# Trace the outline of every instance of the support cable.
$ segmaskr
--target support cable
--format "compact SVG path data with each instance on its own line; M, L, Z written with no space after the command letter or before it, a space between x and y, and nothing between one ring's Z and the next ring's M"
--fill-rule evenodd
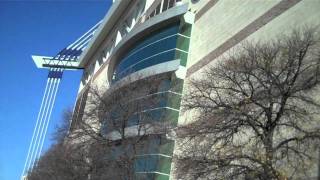
M41 114L39 122L39 127L38 125L37 132L35 138L35 139L31 153L31 157L29 161L27 169L30 170L30 168L32 165L34 160L36 147L38 143L39 133L40 133L43 122L43 117L45 112L47 108L48 101L52 90L53 80L55 79L49 78L49 84L48 93L46 95L43 108Z
M44 102L47 92L50 79L47 79L46 86L45 85L44 95L43 95L39 111L37 116L36 125L35 125L31 140L30 144L29 145L27 156L25 161L23 170L21 176L22 178L25 174L26 168L28 163L30 159L30 155L31 155L30 153L32 148L33 148L34 143L34 139L36 132L37 129L39 124L40 115L42 111Z
M53 88L51 90L49 100L47 103L47 105L44 116L42 120L43 123L41 124L41 128L38 141L37 142L35 151L32 164L30 168L31 168L30 170L32 171L34 167L35 163L37 160L37 156L39 149L40 143L43 136L45 125L46 123L49 110L52 100L54 89L55 91L57 79L55 78L53 78L53 80L52 85L53 83Z
M59 87L59 85L61 80L62 79L58 78L56 84L57 84L54 92L53 99L51 103L51 108L50 106L49 114L47 118L46 124L43 136L40 144L40 148L38 152L38 156L35 158L39 159L41 154L44 143L44 142L48 128L50 120L51 115L54 105L56 97Z
M44 117L43 116L40 134L38 141L36 142L36 146L35 153L33 159L32 165L30 168L31 172L39 159L41 155L42 150L46 135L50 120L51 115L56 97L60 82L62 77L63 71L63 69L59 68L54 68L49 71L48 78L50 78L54 80L52 81L53 87L48 95L49 99L49 102L48 100L47 104Z

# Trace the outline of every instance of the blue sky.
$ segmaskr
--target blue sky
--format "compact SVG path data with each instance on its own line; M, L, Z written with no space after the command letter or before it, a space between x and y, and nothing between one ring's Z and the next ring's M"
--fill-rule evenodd
M72 0L60 1L28 1L0 1L0 95L0 180L18 180L21 174L39 109L46 81L47 74L47 70L41 69L37 69L32 60L30 55L44 55L53 56L60 50L70 44L103 18L112 2L111 0L84 0L78 1ZM65 72L58 93L49 128L49 133L52 132L57 124L61 119L63 110L74 105L74 103L79 85L81 71ZM47 136L45 144L46 149L50 144L50 136Z

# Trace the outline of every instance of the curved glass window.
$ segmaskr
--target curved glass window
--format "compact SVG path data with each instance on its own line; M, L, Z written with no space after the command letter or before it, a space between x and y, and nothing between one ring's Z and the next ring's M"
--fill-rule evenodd
M135 172L138 174L143 173L150 173L159 172L163 174L167 174L167 177L170 173L171 163L171 157L173 149L174 142L171 140L166 139L163 135L161 138L159 137L153 136L155 137L149 137L147 142L144 145L143 150L139 149L137 154L135 158L134 164Z
M178 116L180 108L181 94L176 92L176 88L172 88L173 83L176 84L176 80L172 82L172 72L155 76L149 79L146 79L130 84L130 86L117 90L118 95L111 96L110 102L115 102L112 97L116 98L118 103L113 103L107 109L101 120L102 122L101 133L105 135L123 126L129 127L141 124L169 122L173 124L177 123ZM131 93L133 88L135 93ZM107 98L106 101L110 101Z
M121 104L121 107L115 105L108 114L108 117L102 122L102 126L101 131L105 134L114 130L120 127L124 124L128 127L136 125L141 124L156 122L171 122L175 124L178 118L181 96L173 93L169 91L164 91L148 96L144 97L128 102L128 104Z
M147 37L136 43L133 48L124 55L116 66L114 71L113 82L114 82L132 73L154 65L173 60L177 59L176 58L177 43L180 35L178 34L179 28L179 24L173 24L153 33Z

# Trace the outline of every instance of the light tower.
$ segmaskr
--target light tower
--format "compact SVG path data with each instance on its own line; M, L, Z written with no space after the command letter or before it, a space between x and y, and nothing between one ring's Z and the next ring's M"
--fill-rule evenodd
M74 42L67 47L61 50L57 55L53 57L45 56L32 55L32 59L38 68L43 68L48 69L48 77L45 88L42 100L38 114L35 124L33 134L30 143L28 151L23 170L21 176L21 180L27 180L27 176L28 172L32 170L36 164L38 159L40 158L46 135L50 120L51 115L58 90L61 79L62 79L63 71L68 70L73 70L82 69L79 65L79 60L82 53L91 41L101 22L100 20L98 23Z

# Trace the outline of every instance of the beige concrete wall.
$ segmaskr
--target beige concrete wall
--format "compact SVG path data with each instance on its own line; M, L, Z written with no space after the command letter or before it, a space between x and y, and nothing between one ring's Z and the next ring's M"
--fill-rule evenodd
M261 28L253 34L246 39L250 41L253 40L267 40L271 38L275 38L280 35L284 33L289 33L292 29L296 28L300 28L304 26L319 26L320 29L320 0L303 0L285 12L278 17Z
M202 78L202 73L206 67L211 66L218 62L221 58L237 48L245 41L264 41L273 39L283 34L289 33L295 28L302 28L306 26L317 27L319 28L319 35L320 33L320 0L298 0L296 4L292 4L288 9L278 14L272 19L257 27L249 34L242 39L234 38L238 33L256 21L280 3L286 2L283 0L210 0L211 1L216 1L216 3L199 18L197 20L197 14L205 7L209 0L202 0L197 3L189 2L190 11L196 13L196 20L193 26L193 29L191 37L190 52L187 65L188 71L191 69L207 56L214 51L219 48L231 39L231 44L234 42L234 45L228 44L232 48L227 48L222 51L218 52L218 55L211 59L209 63L204 63L199 70L188 74L187 80L193 78ZM187 112L179 116L179 124L189 123L195 120L194 116L197 112ZM312 155L315 159L314 164L310 166L310 173L316 176L317 172L316 158L318 157L318 153L316 152ZM188 88L188 84L185 84L185 92ZM179 147L176 147L175 152L176 153ZM274 14L270 13L270 17ZM253 25L251 28L255 28Z
M101 89L107 89L109 86L109 82L107 74L108 72L108 66L109 64L107 63L102 66L104 67L102 67L97 71L95 75L96 75L93 80L93 85Z
M226 41L271 8L280 2L279 0L269 0L265 1L253 0L245 0L241 1L235 0L219 0L216 4L193 25L190 48L190 54L187 66L188 70L193 69L192 65L201 61L203 57L209 54ZM206 67L213 66L230 52L240 47L245 41L252 42L271 40L280 36L280 35L290 33L295 28L302 28L307 26L318 27L320 35L320 0L302 0L292 7L263 26L247 37L235 44L232 48L228 49L216 58L212 59L208 64L204 64L202 68L187 76L184 90L188 90L188 79L202 77L202 72L205 71ZM194 112L186 112L179 117L179 123L182 124L194 121L193 116ZM191 5L191 8L198 7L204 8L204 5L199 6ZM220 22L214 22L220 20Z
M242 29L267 11L273 6L279 2L279 0L269 0L265 1L257 0L220 0L200 18L194 24L191 38L190 51L190 55L188 61L187 67L191 66L211 51L215 49ZM195 11L199 12L202 9L191 9L192 12ZM199 8L195 5L191 5L191 8ZM205 4L200 7L205 7Z
M273 15L277 11L281 11L281 7L273 12L270 12L271 9L284 2L291 2L283 0L268 0L264 1L256 0L220 0L204 14L194 23L190 47L190 54L187 65L188 71L192 71L195 64L199 64L203 58L207 58L207 61L213 61L235 47L239 46L243 41L261 41L275 38L282 34L289 33L292 29L307 26L317 26L320 28L320 0L308 0L296 1L297 3L292 3L292 7L285 10L277 15ZM217 57L211 58L206 57L216 50ZM273 16L275 17L269 21L267 16ZM232 48L223 48L223 46L229 46ZM264 18L261 18L262 15L268 15ZM242 35L248 32L248 36ZM188 74L193 76L194 76L193 72ZM191 8L195 6L191 4ZM201 8L196 11L201 11ZM234 46L229 44L234 43ZM204 63L202 67L206 66ZM191 11L195 11L193 8Z

